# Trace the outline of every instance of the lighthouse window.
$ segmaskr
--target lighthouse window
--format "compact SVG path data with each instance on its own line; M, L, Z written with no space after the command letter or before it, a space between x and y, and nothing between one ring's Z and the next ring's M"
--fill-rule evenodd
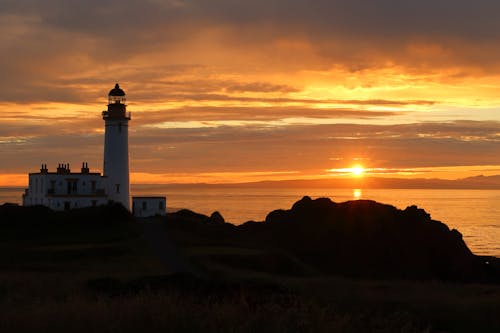
M115 184L116 188L116 193L120 193L120 184Z

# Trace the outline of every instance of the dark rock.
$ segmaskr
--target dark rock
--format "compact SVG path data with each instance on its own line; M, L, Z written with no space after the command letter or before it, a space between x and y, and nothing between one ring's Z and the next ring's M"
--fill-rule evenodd
M216 211L212 213L208 221L211 223L221 224L225 223L225 221L222 215L217 211Z
M472 254L463 241L460 233L455 230L450 231L445 224L431 219L429 214L415 206L411 206L402 211L392 206L366 200L351 201L339 204L324 198L313 200L307 196L293 205L291 210L279 210L271 212L267 217L260 230L262 240L270 239L265 234L272 234L273 243L291 252L303 261L313 265L324 272L358 277L425 278L463 281L489 279L480 260Z
M374 278L435 279L452 281L487 282L500 282L499 270L492 264L486 264L484 259L473 254L468 248L457 230L451 230L443 223L432 220L430 214L415 206L410 206L403 210L387 205L368 200L360 200L336 203L326 198L314 199L306 196L293 205L290 210L276 210L269 213L264 223L250 221L238 226L223 222L223 218L215 213L209 217L189 211L181 211L166 219L172 221L171 228L182 230L196 239L200 240L200 244L244 246L263 250L267 253L277 250L287 254L317 272L351 277ZM261 258L253 260L252 265L266 268L264 264L271 262ZM225 263L236 262L241 259L224 257Z

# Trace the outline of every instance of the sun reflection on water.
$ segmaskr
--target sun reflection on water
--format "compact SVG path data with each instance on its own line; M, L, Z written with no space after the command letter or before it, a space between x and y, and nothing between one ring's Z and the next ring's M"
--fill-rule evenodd
M357 200L361 199L362 194L362 190L360 189L353 189L353 197L356 201Z

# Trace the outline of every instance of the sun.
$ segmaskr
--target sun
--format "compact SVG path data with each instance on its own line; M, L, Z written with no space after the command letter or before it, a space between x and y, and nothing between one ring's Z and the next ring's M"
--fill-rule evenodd
M362 175L365 171L364 167L360 165L356 165L351 168L350 169L350 170L353 175L358 177Z

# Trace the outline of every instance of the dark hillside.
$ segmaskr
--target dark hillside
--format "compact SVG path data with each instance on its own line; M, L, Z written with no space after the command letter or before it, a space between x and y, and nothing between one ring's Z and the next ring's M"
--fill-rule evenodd
M118 204L110 204L105 206L77 209L68 211L56 212L42 206L25 207L13 205L0 205L0 240L5 242L12 241L20 242L31 240L37 242L46 241L63 242L88 241L97 242L102 241L106 242L138 235L133 226L134 219L124 207Z
M445 224L431 219L425 211L413 205L402 211L392 206L364 200L335 203L325 198L313 200L305 196L289 210L277 210L268 214L265 222L250 222L237 226L219 221L214 223L209 217L187 211L170 214L167 218L167 226L173 238L184 246L225 246L244 247L266 252L270 261L279 252L281 266L284 257L292 258L311 271L319 273L365 278L394 278L478 282L499 282L498 260L475 256L468 248L457 230L450 230ZM262 253L256 253L252 255L218 254L212 257L227 263L237 263L241 266L246 261L255 261L249 266L256 268L255 260L262 261ZM261 265L269 266L269 260ZM289 269L297 272L297 267Z
M41 206L27 207L8 205L0 205L0 272L31 272L41 280L41 273L84 272L91 274L102 272L117 272L125 270L133 270L135 266L144 267L145 255L150 256L146 245L142 240L142 232L130 213L120 205L111 204L105 206L79 209L61 212L56 212ZM120 262L129 262L129 266L124 266Z
M451 230L443 223L432 220L425 211L414 206L401 210L391 206L365 200L353 201L338 204L326 199L311 199L306 197L293 205L292 209L271 212L262 225L254 224L241 226L266 242L270 241L325 272L349 276L455 280L460 281L491 279L482 260L473 255L462 240L462 235L456 230Z
M54 212L41 207L17 207L6 205L0 208L0 332L168 331L182 332L498 332L500 327L498 312L500 286L491 284L449 283L444 281L498 282L498 272L494 269L496 260L490 257L490 269L484 269L486 258L475 257L464 245L458 232L451 231L444 225L431 219L425 212L414 207L403 210L369 201L334 203L327 199L312 200L306 197L290 209L271 212L265 222L249 222L241 227L226 223L220 214L202 215L186 210L160 217L135 221L122 207L113 205L65 212ZM159 260L162 248L179 250L168 254L190 262L201 274L197 277L181 271L174 275L170 266ZM170 245L155 249L148 243L147 230L157 232L155 239Z

